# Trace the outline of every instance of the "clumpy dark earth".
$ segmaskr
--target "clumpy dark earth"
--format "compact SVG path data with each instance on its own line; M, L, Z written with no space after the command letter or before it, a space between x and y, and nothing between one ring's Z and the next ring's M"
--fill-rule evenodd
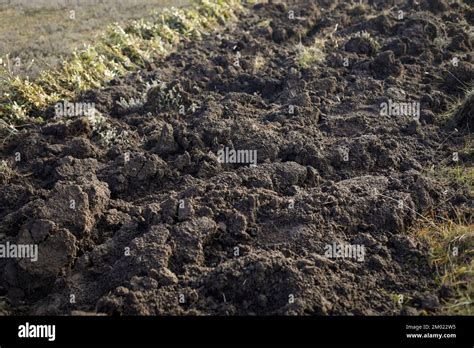
M429 261L428 247L405 232L426 212L449 214L472 207L466 192L440 182L428 173L431 166L452 165L451 155L462 143L472 119L472 99L458 119L458 133L441 121L453 100L463 98L466 87L473 81L472 40L461 23L473 24L474 10L466 4L448 4L443 0L420 1L371 1L365 6L355 6L348 2L318 1L288 5L262 4L246 7L238 21L205 36L202 42L186 42L181 49L143 71L112 82L110 87L82 94L77 102L95 102L103 123L86 116L60 120L47 113L43 126L26 127L6 141L0 153L14 166L15 174L0 184L0 241L39 245L39 261L0 259L0 294L8 299L8 314L208 315L362 315L439 313L443 297ZM335 243L361 244L366 248L365 261L325 258L325 245ZM386 101L420 101L420 120L407 116L380 116L380 104ZM217 152L223 148L257 150L258 165L218 163ZM310 69L298 65L299 46L309 46L317 39L325 39L323 59ZM459 164L473 163L471 157L460 154ZM119 100L141 100L129 107ZM394 298L398 293L405 296L401 305ZM404 19L398 19L398 10L404 10ZM452 65L453 57L460 57L457 66ZM292 9L296 19L288 19ZM22 160L13 162L18 152Z

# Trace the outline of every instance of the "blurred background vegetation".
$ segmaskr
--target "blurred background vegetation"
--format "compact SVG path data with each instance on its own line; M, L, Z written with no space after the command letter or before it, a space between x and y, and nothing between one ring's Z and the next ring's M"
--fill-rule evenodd
M153 11L160 8L173 6L180 7L189 4L190 0L71 0L0 0L0 58L4 62L8 60L13 74L23 77L36 78L41 71L55 67L71 55L74 49L80 48L85 44L93 43L105 30L110 23L118 22L121 26L134 19L151 17Z

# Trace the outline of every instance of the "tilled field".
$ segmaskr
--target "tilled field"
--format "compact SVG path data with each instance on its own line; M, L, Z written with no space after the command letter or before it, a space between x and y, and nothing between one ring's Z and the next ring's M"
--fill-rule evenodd
M430 169L457 164L472 165L472 154L459 151L473 126L472 95L448 126L441 121L454 100L463 98L473 79L472 38L461 23L472 25L474 11L466 4L447 5L443 0L400 3L377 1L360 7L346 2L320 1L290 5L274 4L247 5L238 21L205 36L202 41L188 42L181 49L143 71L115 80L109 87L83 93L76 102L93 103L98 111L94 117L57 118L52 107L41 126L24 128L5 142L1 157L13 159L20 154L15 173L1 183L0 241L39 245L39 261L0 259L0 292L9 299L8 313L16 314L223 315L281 314L286 315L362 315L438 313L443 299L451 293L438 285L427 246L406 232L428 213L449 215L472 210L472 197L464 190L431 176ZM366 251L362 258L327 256L328 245L356 245ZM226 148L247 155L245 163L222 163L219 151ZM420 105L404 112L381 112L383 103ZM257 166L249 165L250 155L256 153Z

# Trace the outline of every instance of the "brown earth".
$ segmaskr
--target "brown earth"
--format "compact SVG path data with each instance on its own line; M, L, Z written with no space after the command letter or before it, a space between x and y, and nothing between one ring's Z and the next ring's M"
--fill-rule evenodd
M129 315L272 314L352 315L438 313L442 295L428 261L428 248L404 232L427 211L451 213L473 207L466 193L446 186L429 176L425 169L440 163L450 164L453 150L462 143L462 133L472 122L472 104L460 118L460 133L441 125L441 117L454 98L460 98L473 79L472 40L460 23L463 18L472 26L473 9L465 4L448 4L442 0L393 4L387 1L371 1L370 6L353 6L346 2L314 1L320 5L292 5L270 4L250 6L237 23L206 36L202 42L192 42L148 70L114 81L110 87L85 93L77 101L94 102L106 121L99 129L89 118L57 119L51 111L43 127L27 127L6 142L1 156L10 160L19 152L22 160L15 164L17 174L0 184L0 241L39 245L39 261L0 259L0 292L10 300L10 313L35 315L99 313ZM301 68L296 59L299 43L309 45L317 38L326 38L323 61L310 69ZM420 120L407 116L381 116L379 104L388 101L420 101ZM325 246L334 243L365 245L365 261L325 258ZM226 147L241 150L257 150L258 166L219 163L216 153ZM121 100L145 99L133 107L124 106ZM392 296L403 293L406 300L401 307ZM461 163L472 163L472 157L460 157ZM397 19L398 9L404 10L404 19ZM455 56L461 59L455 67L450 60ZM289 19L289 10L294 10L295 19ZM155 80L160 85L146 89Z

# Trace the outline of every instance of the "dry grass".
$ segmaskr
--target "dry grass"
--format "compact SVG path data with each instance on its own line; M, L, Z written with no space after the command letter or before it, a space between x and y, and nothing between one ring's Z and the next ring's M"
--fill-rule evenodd
M424 223L410 231L415 236L429 247L430 253L430 260L436 271L436 277L438 284L451 290L451 296L443 303L442 314L453 315L474 315L474 225L472 208L466 208L463 212L458 211L455 219L437 216L435 221ZM474 197L474 167L470 159L474 152L472 135L468 132L464 137L464 143L461 149L457 149L458 155L468 160L461 162L455 162L455 166L442 165L428 173L446 187L450 187L467 195L471 201ZM464 99L453 102L449 112L445 117L447 122L454 122L453 118L462 108L468 98L472 97L473 89L468 89Z
M443 167L438 169L438 171L435 175L437 178L442 177L446 183L456 183L460 188L465 190L471 197L474 197L474 167L470 166L468 167L458 166L452 167Z
M429 246L430 252L430 261L436 271L436 279L439 285L451 289L452 295L449 299L443 303L442 314L453 315L474 315L474 225L472 221L459 217L458 219L436 224L426 224L411 231L411 233L424 243Z

